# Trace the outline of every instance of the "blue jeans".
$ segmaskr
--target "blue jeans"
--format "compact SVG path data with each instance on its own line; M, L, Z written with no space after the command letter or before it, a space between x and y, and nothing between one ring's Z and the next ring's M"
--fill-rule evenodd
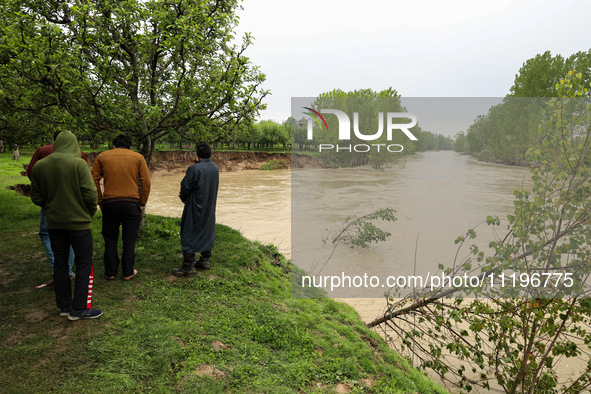
M55 258L52 250L49 236L48 227L45 208L41 208L41 212L39 232L39 236L44 247L48 258L49 258L52 271L54 270L54 262ZM74 265L74 252L71 246L70 248L68 260L69 270L70 277L72 273L72 269Z

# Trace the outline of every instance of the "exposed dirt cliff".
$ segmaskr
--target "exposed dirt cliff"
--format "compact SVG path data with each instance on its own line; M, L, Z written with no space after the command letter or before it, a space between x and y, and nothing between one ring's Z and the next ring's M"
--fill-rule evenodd
M212 159L219 167L221 172L248 170L257 170L270 161L275 160L285 163L287 168L324 168L329 167L327 164L310 156L301 154L293 154L261 152L246 152L212 152ZM180 170L184 171L188 166L192 164L196 156L193 152L163 151L155 154L152 160L151 171L157 171L165 170L169 171Z
M293 154L245 151L219 152L212 152L212 159L219 167L222 172L249 170L258 170L265 164L272 160L276 160L286 163L288 168L326 168L330 166L325 163L310 156L302 154ZM154 153L150 169L154 175L159 175L163 172L179 172L183 171L194 162L195 156L195 152L179 151L160 151ZM98 153L88 153L87 156L90 165L92 165Z
M290 155L281 153L253 152L214 152L212 154L212 161L214 161L222 172L249 170L258 170L265 164L272 160L276 160L290 164L291 160ZM152 159L151 172L168 171L185 171L187 167L194 163L196 156L194 152L162 151L154 154Z
M219 167L222 172L249 170L258 170L265 164L272 160L277 160L286 163L286 168L330 168L328 164L305 154L292 154L260 152L252 152L248 151L240 152L212 152L212 159ZM180 173L185 171L194 162L195 156L195 152L177 151L160 151L154 153L150 167L152 176L164 175L168 173ZM30 196L30 185L22 184L9 187L20 194ZM100 152L90 152L86 153L89 164L92 166L96 158ZM22 166L26 169L26 164ZM26 176L24 171L21 173Z

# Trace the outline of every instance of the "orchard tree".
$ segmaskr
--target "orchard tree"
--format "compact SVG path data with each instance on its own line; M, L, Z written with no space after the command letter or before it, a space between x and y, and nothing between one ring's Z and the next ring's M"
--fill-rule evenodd
M71 127L79 135L126 133L141 146L141 152L149 162L157 140L171 133L181 133L192 140L219 141L232 132L234 124L255 117L264 106L262 100L268 92L260 88L265 75L243 54L253 40L248 33L239 41L233 36L238 20L239 0L65 0L7 0L3 5L3 35L0 42L2 89L0 93L3 109L8 108L11 121L2 119L5 124L15 124L21 113L43 117L58 127ZM60 115L51 120L44 115L57 107Z
M289 133L291 140L291 146L295 149L296 145L300 152L303 151L305 146L309 143L306 139L307 130L304 122L300 123L297 119L293 117L289 117L286 122L286 127L291 128Z
M287 135L283 126L274 121L270 120L263 120L254 125L257 130L257 134L259 137L259 144L264 147L273 150L276 144L281 144L285 146L285 142L287 138Z
M282 123L282 128L283 128L282 132L283 138L282 142L284 151L291 150L291 146L292 136L291 134L292 130L292 125L293 121L296 121L291 117Z

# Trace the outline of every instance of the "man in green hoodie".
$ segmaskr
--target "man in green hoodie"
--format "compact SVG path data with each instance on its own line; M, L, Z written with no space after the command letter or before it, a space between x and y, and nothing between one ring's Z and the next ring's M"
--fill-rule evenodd
M54 153L36 163L31 174L31 199L35 204L45 208L51 245L54 255L54 286L57 304L61 316L68 316L68 320L78 320L84 318L98 318L103 312L92 308L92 291L94 278L93 261L93 241L90 226L97 207L97 193L89 166L81 157L78 141L73 133L65 131L58 135L54 144ZM74 249L76 273L73 299L71 288L71 282L68 272L68 258L70 246Z

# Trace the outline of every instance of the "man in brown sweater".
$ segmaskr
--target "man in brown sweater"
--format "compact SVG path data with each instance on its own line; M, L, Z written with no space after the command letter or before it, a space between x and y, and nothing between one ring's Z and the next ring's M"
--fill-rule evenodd
M114 280L119 267L119 260L117 246L119 235L119 228L121 225L123 249L121 261L123 280L131 280L138 272L134 269L135 251L135 243L137 239L143 208L147 202L150 191L150 179L149 170L143 156L130 150L131 144L130 138L125 135L119 135L113 140L114 149L98 154L92 169L92 173L98 196L98 203L103 213L102 233L105 243L104 259L105 271L105 279ZM104 190L101 189L101 179L103 179Z

